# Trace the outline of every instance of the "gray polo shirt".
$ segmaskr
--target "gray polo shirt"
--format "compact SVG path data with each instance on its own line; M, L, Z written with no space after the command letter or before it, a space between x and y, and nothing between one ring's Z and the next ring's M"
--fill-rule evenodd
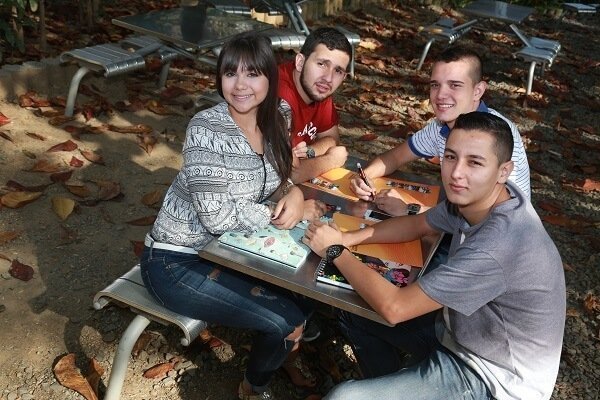
M560 255L531 204L519 189L509 181L507 185L511 193L511 199L495 207L487 218L477 225L471 226L457 213L456 207L444 201L427 213L427 220L431 227L454 234L448 261L420 279L419 284L426 294L444 306L444 331L439 333L441 343L465 361L481 376L496 400L550 399L558 371L565 322L566 300L564 275Z

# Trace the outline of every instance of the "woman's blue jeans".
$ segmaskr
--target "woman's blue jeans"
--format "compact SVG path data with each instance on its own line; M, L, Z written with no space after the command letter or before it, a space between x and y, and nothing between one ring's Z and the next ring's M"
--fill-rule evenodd
M392 327L387 326L344 312L340 320L342 330L351 342L362 372L365 379L345 382L335 387L324 399L329 400L392 399L427 400L465 399L478 400L490 400L492 396L481 378L463 361L457 357L440 344L435 335L436 313L431 313Z
M294 345L294 341L285 338L304 323L310 313L310 307L292 293L235 271L223 268L194 254L188 254L153 248L145 246L141 259L142 277L147 288L156 300L170 310L192 318L235 328L251 329L257 331L247 365L246 378L256 392L263 392L274 372L281 366Z

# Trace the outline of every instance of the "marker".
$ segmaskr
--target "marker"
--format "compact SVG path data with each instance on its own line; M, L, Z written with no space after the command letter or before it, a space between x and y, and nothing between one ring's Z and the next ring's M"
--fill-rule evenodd
M369 188L373 189L371 185L369 183L360 163L357 163L356 165L360 176L363 181ZM371 192L370 196L374 199L374 192Z

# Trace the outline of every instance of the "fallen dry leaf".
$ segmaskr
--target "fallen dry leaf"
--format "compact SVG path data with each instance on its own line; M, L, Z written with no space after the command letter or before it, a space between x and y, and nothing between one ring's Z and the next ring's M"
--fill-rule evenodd
M164 105L155 100L151 100L146 103L146 108L156 114L161 115L169 115L178 114L174 110L164 106Z
M105 126L110 130L114 132L122 133L141 134L149 134L153 132L153 129L150 125L140 124L128 126L117 126L108 124L110 125Z
M68 140L66 141L58 144L49 148L46 152L71 151L72 151L78 148L78 145L72 141Z
M11 122L10 118L6 117L3 113L0 112L0 126L6 125L7 124Z
M39 97L34 91L30 91L26 93L19 96L19 105L22 107L49 107L51 104L49 100Z
M165 362L156 365L150 368L143 373L143 377L150 379L159 379L165 377L169 371L173 370L175 363L173 362Z
M562 212L562 207L557 201L549 200L542 200L537 203L537 206L543 210L553 213L558 213Z
M363 135L357 140L362 141L372 141L378 138L378 135L377 135L373 133L368 133Z
M583 302L584 308L588 313L592 314L595 312L600 312L600 300L593 294L594 293L588 292L584 298Z
M600 181L597 181L587 178L584 180L575 180L574 183L576 187L581 188L584 192L599 191L600 191Z
M65 188L71 193L77 196L82 198L89 197L91 196L91 192L86 186L82 185L72 185L64 184Z
M149 155L152 151L157 141L156 137L152 135L139 135L137 136L138 146L141 148Z
M151 206L159 202L162 198L162 192L158 190L157 190L144 194L141 200L143 204L147 206Z
M7 140L11 142L15 142L13 140L7 133L0 131L0 137L5 138L3 139Z
M34 201L40 197L44 193L40 192L9 192L1 197L0 200L1 204L7 207L12 208L19 208L24 206Z
M52 173L60 171L63 167L61 165L56 163L52 163L47 160L41 159L43 160L39 160L27 171L34 172L48 172Z
M78 168L84 165L83 161L79 159L74 156L73 155L70 161L69 160L69 165L73 167Z
M101 155L99 155L96 153L90 150L80 150L81 155L89 161L100 165L105 165L104 161Z
M134 241L132 240L130 241L133 247L134 254L135 254L137 258L140 258L144 249L145 244L144 243L143 241Z
M578 310L573 308L567 308L566 312L566 316L569 317L579 317L581 316Z
M156 216L157 215L149 215L151 216L147 216L126 222L128 224L136 226L146 226L151 225L155 222Z
M64 182L68 181L71 177L73 172L73 170L69 170L67 171L54 173L50 175L50 178L52 182Z
M57 126L61 125L67 122L73 121L75 117L72 116L70 117L62 115L60 115L52 118L48 121L50 125Z
M59 217L63 221L67 219L69 215L73 212L75 205L75 201L69 198L58 196L52 197L52 206L53 210Z
M56 364L53 369L55 376L59 383L68 388L74 390L83 396L87 400L98 400L98 398L87 380L83 376L76 365L74 353L69 353L61 358Z
M25 281L30 281L33 277L34 271L32 267L28 265L22 263L15 259L12 262L9 270L9 274L13 277L20 280Z
M22 153L27 157L31 159L35 159L38 157L35 154L25 149L22 149Z
M132 356L137 357L140 352L145 349L151 340L152 339L152 335L148 332L144 331L139 337L134 346L132 350Z
M11 191L15 191L20 192L18 191L27 192L43 192L50 184L31 186L26 186L19 183L13 180L9 180L4 187L4 189Z
M90 385L95 395L98 396L98 389L101 378L105 371L104 370L98 361L92 358L89 365L89 371L86 377L86 379Z
M39 134L31 132L27 132L26 135L34 139L38 140L43 141L47 140L47 138Z
M10 241L18 237L23 232L21 231L2 231L4 232L0 232L0 245L1 245Z
M108 181L98 181L94 182L99 186L100 189L98 194L98 198L105 201L110 200L115 198L121 194L120 184L116 182Z

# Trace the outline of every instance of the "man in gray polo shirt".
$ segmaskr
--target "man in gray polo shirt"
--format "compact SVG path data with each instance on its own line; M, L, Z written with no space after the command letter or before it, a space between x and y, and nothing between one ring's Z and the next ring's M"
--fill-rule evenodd
M500 118L489 113L472 112L459 116L447 140L441 172L447 200L423 214L393 218L358 231L342 233L335 227L316 222L307 229L305 242L317 253L332 260L360 295L384 318L395 326L389 327L349 314L343 314L342 327L352 344L365 380L343 382L328 394L327 399L466 399L533 400L550 399L558 371L565 319L565 283L560 255L527 197L509 178L513 167L511 159L513 141L509 126ZM439 231L453 234L448 260L413 284L403 288L397 288L356 259L346 247L361 243L404 242Z

